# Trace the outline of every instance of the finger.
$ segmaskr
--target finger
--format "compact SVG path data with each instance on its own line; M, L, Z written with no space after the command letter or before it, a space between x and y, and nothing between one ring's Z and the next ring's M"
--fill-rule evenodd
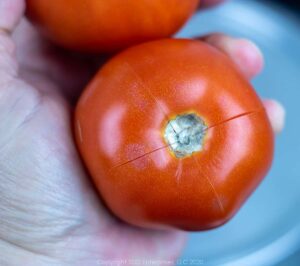
M285 119L285 110L283 106L278 102L274 100L268 99L263 101L266 110L271 123L273 129L275 133L280 133L284 127Z
M25 1L23 0L0 0L0 30L3 31L8 32L12 32L15 28L16 26L19 22L21 18L25 8Z
M244 39L240 39L234 38L220 33L216 33L200 38L220 50L229 56L235 63L239 68L244 75L249 79L251 79L262 71L264 63L263 55L257 46L252 42L248 40Z

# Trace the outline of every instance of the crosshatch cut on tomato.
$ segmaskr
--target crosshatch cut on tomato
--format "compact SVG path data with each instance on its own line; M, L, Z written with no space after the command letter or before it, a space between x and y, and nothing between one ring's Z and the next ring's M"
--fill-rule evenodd
M143 42L170 36L180 29L183 25L192 15L199 4L199 0L26 0L26 13L28 18L49 38L54 42L66 48L86 52L100 52L98 53L112 52Z
M205 230L222 225L236 213L265 176L271 165L273 154L274 136L264 108L261 101L251 86L227 56L209 45L197 40L167 39L143 44L128 49L114 57L100 70L81 96L75 112L75 131L77 143L83 159L104 201L114 214L130 224L148 228L179 228L185 230Z

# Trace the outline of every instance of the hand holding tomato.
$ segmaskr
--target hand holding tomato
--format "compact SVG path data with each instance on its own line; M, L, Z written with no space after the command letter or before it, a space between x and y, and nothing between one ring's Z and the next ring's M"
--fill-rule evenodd
M175 231L161 231L137 229L122 222L111 215L101 203L90 182L75 148L70 122L73 103L84 83L94 75L92 63L85 58L70 55L46 42L23 20L20 26L15 30L15 26L22 16L24 0L0 0L0 129L0 145L1 149L0 172L0 215L1 219L0 236L0 265L96 265L100 262L114 258L130 259L135 258L172 260L179 255L184 245L185 234ZM261 58L248 42L222 36L208 40L239 62L243 58L244 63L240 65L244 73L254 75L258 73L261 65ZM283 111L276 102L269 100L263 103L270 116L272 124L278 131L282 126ZM18 58L14 55L14 46L16 46ZM238 58L235 54L244 55ZM10 32L14 32L12 40Z

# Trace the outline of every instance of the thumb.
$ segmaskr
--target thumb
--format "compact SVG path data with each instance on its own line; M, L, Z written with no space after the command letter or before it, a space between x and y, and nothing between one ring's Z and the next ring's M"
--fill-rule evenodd
M36 104L38 96L36 92L31 87L18 77L18 64L15 55L15 45L12 39L11 34L15 29L18 23L22 18L25 7L25 0L0 0L0 123L0 151L15 132L17 128L21 125Z
M21 18L23 14L25 8L25 4L24 0L0 0L0 85L9 82L12 77L16 76L17 69L17 65L14 54L15 48L14 42L12 40L10 35L14 30Z
M0 31L12 32L13 31L20 20L23 14L25 7L25 0L0 0Z

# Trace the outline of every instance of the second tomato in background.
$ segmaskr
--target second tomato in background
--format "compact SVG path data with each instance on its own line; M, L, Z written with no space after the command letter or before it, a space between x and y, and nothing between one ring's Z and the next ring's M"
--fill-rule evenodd
M91 0L27 0L27 14L31 21L49 38L56 43L66 48L84 52L91 52L102 53L113 52L138 43L170 36L180 29L197 8L200 0Z

